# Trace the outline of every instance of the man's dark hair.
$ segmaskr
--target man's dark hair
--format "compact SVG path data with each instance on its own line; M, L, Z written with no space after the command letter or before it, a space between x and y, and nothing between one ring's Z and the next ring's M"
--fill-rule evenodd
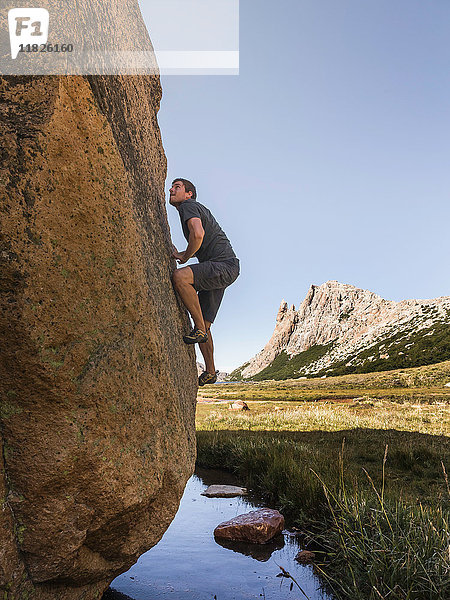
M192 192L192 199L196 200L197 194L196 189L193 183L186 179L182 178L177 178L172 181L172 186L177 181L181 181L184 185L186 192L186 193L191 192Z

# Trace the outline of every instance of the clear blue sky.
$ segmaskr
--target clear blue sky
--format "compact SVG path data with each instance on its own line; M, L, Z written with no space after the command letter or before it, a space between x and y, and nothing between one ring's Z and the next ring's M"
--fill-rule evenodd
M271 335L281 298L298 307L310 285L334 279L373 291L388 299L425 298L449 295L450 85L450 2L446 0L320 0L240 0L240 76L163 76L163 99L159 119L168 165L168 187L173 177L185 177L197 184L198 200L210 208L229 237L241 263L241 276L227 291L213 328L218 368L231 371L261 349ZM185 244L176 210L168 205L168 214L174 243L184 250Z

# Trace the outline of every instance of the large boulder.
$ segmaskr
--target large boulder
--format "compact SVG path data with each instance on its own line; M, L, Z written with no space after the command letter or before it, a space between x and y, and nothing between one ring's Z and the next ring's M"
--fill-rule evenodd
M100 597L111 581L160 539L176 512L186 482L193 470L195 455L194 413L197 382L194 351L182 342L188 319L173 291L170 278L173 267L164 193L166 163L156 118L161 96L159 76L0 77L1 147L0 182L0 258L1 262L0 373L0 504L0 596L13 600L89 600ZM137 8L137 0L111 3L122 22L132 28L129 36L145 31L142 22L127 21L128 10ZM101 2L91 2L91 10L101 10Z

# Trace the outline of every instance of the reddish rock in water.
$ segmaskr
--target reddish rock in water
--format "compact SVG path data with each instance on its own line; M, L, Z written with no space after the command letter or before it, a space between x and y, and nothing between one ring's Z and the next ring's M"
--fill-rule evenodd
M188 329L186 316L173 291L170 277L175 264L170 258L171 246L165 207L166 162L156 117L162 92L158 76L53 76L49 77L0 77L0 102L2 153L0 168L0 257L1 267L0 290L0 442L2 449L0 460L0 597L10 600L93 600L101 595L115 576L129 568L140 555L159 540L174 516L195 459L194 417L197 382L194 350L183 343L182 336ZM150 44L136 0L113 1L106 12L102 1L78 2L101 26L109 18L143 49ZM43 1L41 5L57 10L61 3ZM72 22L74 35L79 31L78 22Z
M303 551L298 552L295 558L295 560L301 563L305 563L305 564L313 562L315 559L315 553L311 551L305 550L301 550Z
M219 524L214 531L214 537L230 540L241 541L260 544L266 543L281 532L284 527L284 516L276 510L264 508L252 512L240 515L228 521Z

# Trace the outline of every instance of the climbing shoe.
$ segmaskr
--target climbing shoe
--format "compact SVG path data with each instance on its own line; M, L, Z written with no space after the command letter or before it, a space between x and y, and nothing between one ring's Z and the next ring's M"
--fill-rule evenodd
M183 339L186 344L202 343L207 342L208 338L207 334L200 329L199 328L195 328L188 334L183 336Z
M216 382L217 381L217 377L218 371L215 371L217 372L213 374L205 371L199 377L199 381L198 379L199 386L202 386L206 384L211 384Z

